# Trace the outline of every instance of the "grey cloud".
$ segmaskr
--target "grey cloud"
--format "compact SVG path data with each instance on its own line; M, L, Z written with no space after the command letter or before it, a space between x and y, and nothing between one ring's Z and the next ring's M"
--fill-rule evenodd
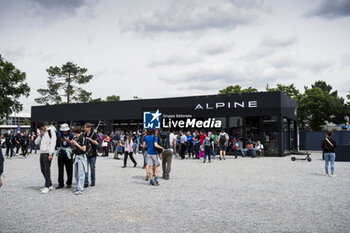
M233 46L233 42L229 41L218 41L220 42L211 43L207 43L201 46L199 49L200 52L210 56L214 55L221 54L231 51L231 50Z
M83 7L87 6L91 6L98 2L96 0L46 0L31 0L27 1L27 3L33 10L36 15L45 16L71 15L76 15L78 10Z
M239 57L239 59L243 58L243 59L251 61L252 60L257 60L262 59L268 57L272 55L276 52L275 49L271 48L260 48L262 47L249 51L244 55Z
M23 47L7 47L9 48L5 48L0 51L0 55L2 53L4 59L10 62L12 62L17 59L25 56L25 48Z
M316 16L325 18L330 19L338 18L342 17L346 17L350 16L350 1L348 0L323 0L317 7L311 10L304 15L307 17L312 17Z
M145 16L137 17L129 21L127 20L121 20L123 29L144 32L174 32L193 31L217 28L234 28L240 25L248 24L257 21L263 10L263 2L255 0L247 1L234 1L224 0L200 1L196 0L188 1L180 1L176 0L168 9L161 11L155 11L150 13Z
M184 82L190 84L186 87L182 86L178 88L192 90L204 90L202 91L214 90L218 91L218 90L230 85L235 85L237 84L244 87L253 86L252 83L255 83L256 88L259 88L264 83L274 81L278 77L278 73L272 74L264 74L263 70L259 70L253 71L247 69L244 72L229 68L222 68L221 70L217 70L199 69L198 71L186 74L181 77L161 78L158 79L169 84L176 84Z
M316 74L321 72L333 66L335 64L328 60L318 60L308 61L304 59L298 59L293 56L283 56L281 57L275 58L270 60L269 63L274 67L278 69L301 69L308 70Z
M203 59L199 55L193 54L195 55L181 54L173 54L167 57L161 57L151 61L149 65L152 67L162 66L169 65L187 65L201 62Z
M286 47L295 44L297 41L297 36L293 35L282 35L284 36L279 36L271 37L273 36L266 37L261 41L260 45L270 47Z

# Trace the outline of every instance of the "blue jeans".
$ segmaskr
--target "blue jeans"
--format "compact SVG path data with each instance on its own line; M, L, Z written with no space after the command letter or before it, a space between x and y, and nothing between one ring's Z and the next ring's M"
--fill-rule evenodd
M212 150L211 155L215 157L217 153L218 144L214 144L214 150Z
M143 164L144 168L148 163L147 150L148 149L142 149L142 152L144 160L144 166Z
M87 163L86 157L83 153L82 155L76 155L74 165L75 176L76 182L76 191L83 191L84 189L84 185L85 175L87 168L86 161Z
M326 174L328 174L328 170L329 160L331 163L331 174L334 174L334 165L335 157L335 153L324 153L325 163L325 168Z
M88 184L89 171L89 167L90 167L91 173L91 182L95 183L95 170L96 160L97 156L92 156L94 157L87 157L87 166L85 176L85 184Z
M37 152L37 145L35 143L31 143L30 146L30 152L31 154L33 149L34 149L36 154Z

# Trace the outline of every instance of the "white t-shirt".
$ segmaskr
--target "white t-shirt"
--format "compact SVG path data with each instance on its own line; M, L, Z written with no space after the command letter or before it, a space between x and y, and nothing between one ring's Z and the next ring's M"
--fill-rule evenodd
M170 142L170 146L173 147L174 146L174 142L173 144L174 140L176 141L176 136L172 133L170 133L169 138Z
M259 151L264 149L263 145L261 144L256 146L256 150L260 150Z

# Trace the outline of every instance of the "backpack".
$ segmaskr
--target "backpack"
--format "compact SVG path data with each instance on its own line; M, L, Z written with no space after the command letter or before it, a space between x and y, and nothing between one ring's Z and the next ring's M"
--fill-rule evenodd
M55 131L54 131L56 134L56 141L55 150L57 150L57 149L60 145L60 138L61 138L59 133ZM48 134L51 140L52 137L51 130L52 129L48 130Z
M87 157L89 157L89 158L94 156L94 152L93 149L92 144L88 139L88 143L86 145L86 150L85 154L86 152ZM93 132L90 137L91 139L94 134L94 132ZM84 134L84 136L86 140L86 136Z
M157 136L153 135L153 145L156 150L158 154L162 153L162 149L157 148L154 146L155 142L155 137ZM157 137L157 141L158 143L158 138L160 137Z
M170 143L169 134L163 132L163 133L159 135L159 137L158 144L164 148L165 149L169 149L170 147Z
M211 145L210 138L208 137L206 137L204 141L204 146L210 146Z
M226 142L226 135L224 134L225 135L220 135L220 136L219 140L220 144L225 144Z

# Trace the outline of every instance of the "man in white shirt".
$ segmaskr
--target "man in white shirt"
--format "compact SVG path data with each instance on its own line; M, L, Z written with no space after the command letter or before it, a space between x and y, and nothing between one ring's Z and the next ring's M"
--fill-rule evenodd
M264 147L261 143L260 140L258 140L256 145L255 149L258 155L258 156L262 156L263 154Z
M187 140L187 136L182 132L184 131L180 131L180 153L181 159L185 159L185 154L187 150L186 144Z
M51 170L50 172L51 163L53 156L56 144L56 130L54 126L48 126L48 125L41 122L37 122L37 127L40 131L40 133L35 142L36 145L40 145L40 163L41 171L45 179L45 186L44 188L40 190L42 194L45 194L53 190L51 178Z
M176 155L176 136L174 132L176 131L172 130L169 136L170 141L170 145L173 150L173 154Z

